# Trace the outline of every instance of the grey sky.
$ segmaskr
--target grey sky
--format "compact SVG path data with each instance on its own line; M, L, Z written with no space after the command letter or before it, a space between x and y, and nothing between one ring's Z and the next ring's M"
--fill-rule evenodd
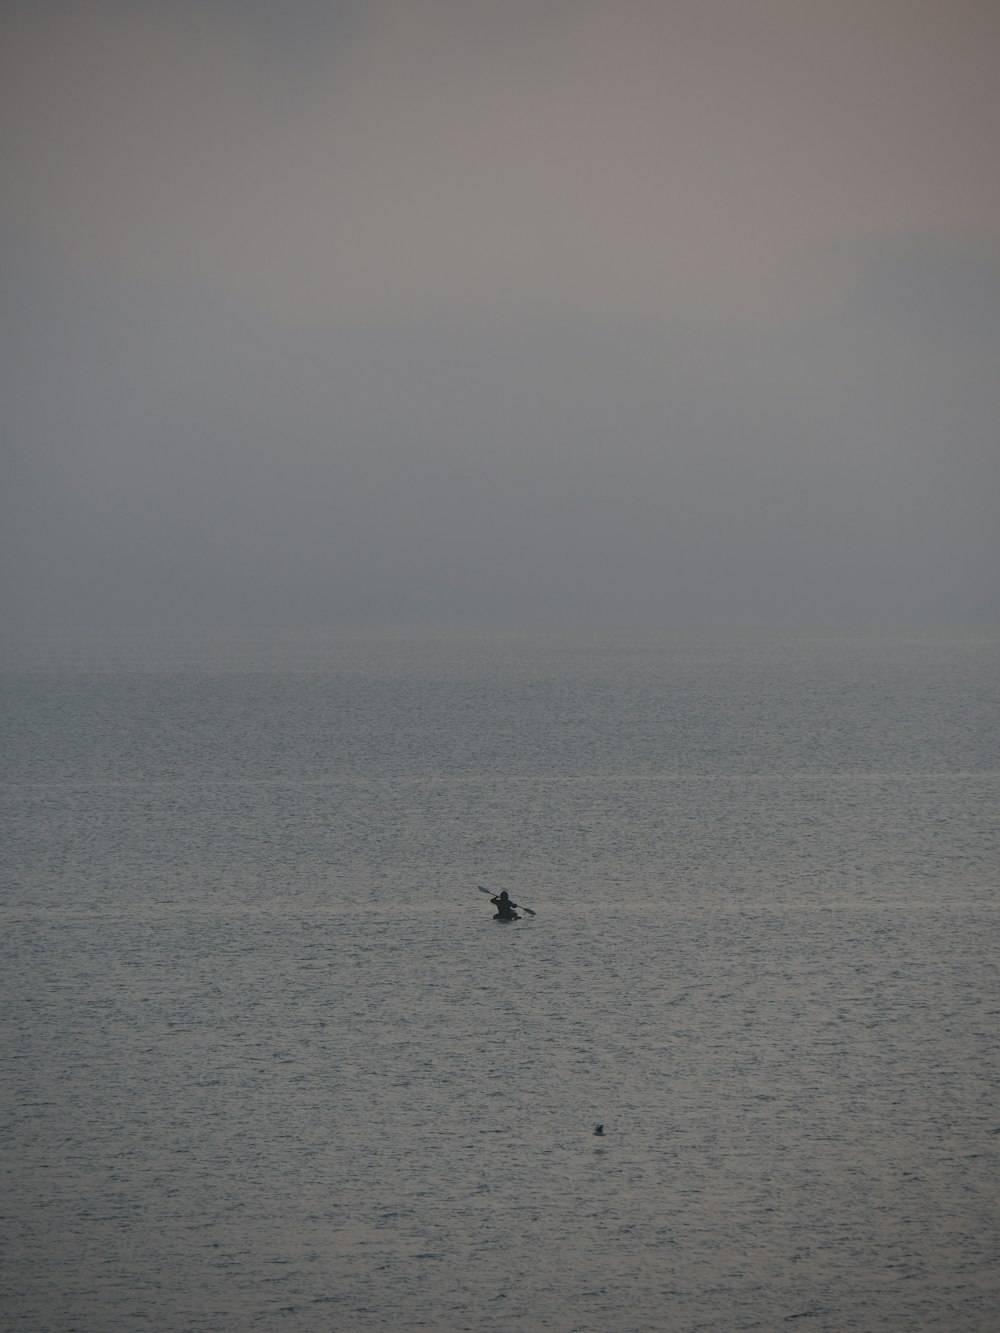
M207 3L6 6L3 70L4 597L8 624L211 622L488 625L606 623L996 626L1000 604L1000 172L999 9L978 0L646 0L461 4L448 1L272 5Z

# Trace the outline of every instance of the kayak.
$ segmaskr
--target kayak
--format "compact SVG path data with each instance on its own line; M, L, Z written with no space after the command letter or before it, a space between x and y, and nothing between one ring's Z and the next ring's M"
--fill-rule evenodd
M479 891L491 897L492 904L497 904L500 900L500 896L493 894L492 890L482 885L477 885ZM512 912L510 916L500 916L500 913L495 914L494 919L499 920L518 920L522 918L515 912ZM536 916L536 912L531 908L521 904L521 911L531 917ZM508 905L512 908L518 905L512 903Z

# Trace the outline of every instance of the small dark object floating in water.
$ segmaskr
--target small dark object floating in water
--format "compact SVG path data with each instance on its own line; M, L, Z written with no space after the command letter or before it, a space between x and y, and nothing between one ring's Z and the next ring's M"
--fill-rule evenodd
M604 1136L604 1127L603 1123L600 1123L595 1126L593 1133L597 1136Z

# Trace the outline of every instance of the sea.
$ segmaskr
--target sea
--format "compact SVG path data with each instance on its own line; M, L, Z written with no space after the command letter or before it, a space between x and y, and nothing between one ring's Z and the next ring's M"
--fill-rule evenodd
M162 633L40 633L2 647L2 898L0 902L0 1328L48 1333L430 1330L577 1333L995 1329L1000 1302L1000 637L723 634ZM499 924L481 887L506 890L535 914Z

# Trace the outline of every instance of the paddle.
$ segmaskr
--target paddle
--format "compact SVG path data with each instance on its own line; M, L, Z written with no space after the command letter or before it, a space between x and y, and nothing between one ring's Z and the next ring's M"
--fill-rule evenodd
M532 916L538 915L532 908L521 905L517 905L518 909ZM479 891L480 891L492 897L496 896L493 891L486 887L478 884Z

